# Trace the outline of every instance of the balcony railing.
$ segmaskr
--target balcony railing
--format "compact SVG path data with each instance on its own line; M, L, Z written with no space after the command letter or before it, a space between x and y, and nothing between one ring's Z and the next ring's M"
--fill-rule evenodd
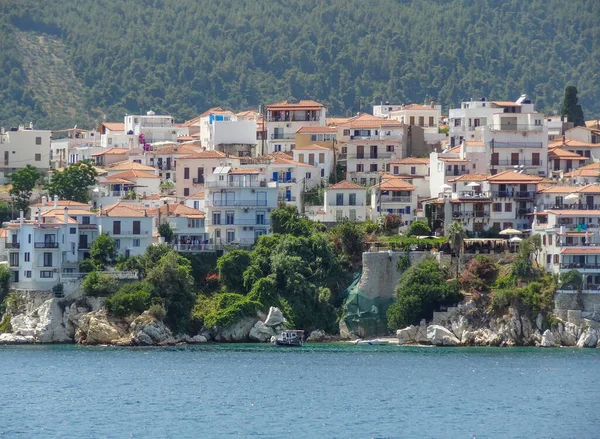
M308 117L304 115L291 114L288 116L278 116L269 114L267 121L270 122L293 122L297 121L301 122L312 121L318 121L321 119L318 115L313 117L311 116Z
M78 245L78 249L81 250L87 250L91 248L91 243L89 242L87 243L79 243Z
M561 269L596 269L600 270L600 263L561 263L560 266Z
M270 140L295 140L296 136L295 133L280 133L276 134L271 134L270 138L272 139Z
M294 202L296 201L296 197L294 196L290 196L288 197L278 197L278 202Z
M230 219L222 218L219 220L213 220L209 219L205 221L207 225L218 226L216 225L223 226L229 226L227 225L238 226L240 225L245 226L267 226L271 224L270 220L266 219L262 220L252 219Z
M146 230L135 231L129 230L120 230L118 233L114 231L113 230L112 235L118 236L131 235L135 236L148 235L150 231Z
M513 124L502 123L498 124L492 124L488 126L491 131L532 131L534 132L543 131L543 125L527 124Z
M539 148L543 148L543 144L540 142L501 142L496 141L487 143L489 146L495 148L509 148L520 149Z
M411 202L411 197L405 196L392 196L390 197L382 197L381 200L382 203L390 202L409 203Z
M16 243L8 242L10 243L6 243L5 246L6 249L19 249L20 247L20 243Z
M524 215L531 214L533 211L533 209L525 208L520 208L518 209L517 210L517 214L520 215Z
M59 245L58 242L35 242L34 244L34 248L58 248Z
M543 166L543 160L526 160L522 159L516 160L506 159L508 160L498 160L490 164L493 166L525 166L530 167Z
M492 196L496 198L534 198L536 191L515 191L511 190L509 191L492 191Z
M197 185L204 184L204 178L193 178L192 181L193 185Z
M555 228L558 228L562 227L568 230L569 231L576 231L578 230L578 226L585 226L587 230L588 229L593 228L598 228L599 224L594 223L582 224L564 224L556 223L552 226ZM586 230L581 230L584 231Z
M359 202L351 203L348 202L344 203L334 203L330 206L335 207L350 207L363 206L366 204L363 202Z
M486 198L490 198L491 196L491 192L487 191L479 191L481 192L473 191L462 191L460 192L459 193L459 198L462 199L469 199L473 198L477 199Z
M395 152L389 152L385 151L387 152L377 152L376 154L372 154L369 152L362 153L357 153L347 154L347 159L355 159L359 160L363 159L367 160L382 159L387 159L391 158L394 153Z
M274 179L270 179L270 182L277 182L283 184L284 184L296 183L296 178L280 178L276 180Z
M230 181L226 180L206 181L204 185L208 188L215 187L220 187L227 188L225 187L237 188L241 188L246 187L250 188L263 187L267 187L268 185L266 180L254 180L250 181L241 179L243 180L236 180Z
M211 207L224 207L228 206L233 207L254 207L267 206L267 200L214 200L210 201L207 201L207 205Z
M600 243L593 243L585 242L587 243L577 242L563 242L559 240L556 243L557 246L562 247L600 247Z
M490 216L489 212L471 211L453 211L452 214L453 218L487 218Z
M556 204L542 204L537 206L539 210L594 210L600 210L600 204L568 204L564 205Z

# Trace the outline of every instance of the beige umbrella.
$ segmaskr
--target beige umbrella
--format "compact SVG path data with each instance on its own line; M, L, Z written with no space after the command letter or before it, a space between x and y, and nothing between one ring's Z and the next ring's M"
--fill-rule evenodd
M500 235L520 235L523 233L520 231L515 229L509 228L499 232Z

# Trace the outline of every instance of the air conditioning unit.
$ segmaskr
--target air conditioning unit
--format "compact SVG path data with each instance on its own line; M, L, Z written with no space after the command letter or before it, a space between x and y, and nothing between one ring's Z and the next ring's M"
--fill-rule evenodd
M245 225L243 228L244 232L245 231L248 229Z

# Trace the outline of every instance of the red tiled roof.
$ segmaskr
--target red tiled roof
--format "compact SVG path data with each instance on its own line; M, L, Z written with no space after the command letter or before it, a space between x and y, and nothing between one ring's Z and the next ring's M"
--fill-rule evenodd
M285 110L294 110L315 109L319 109L324 107L324 105L317 102L313 100L301 100L297 103L290 103L286 100L287 101L282 101L271 105L267 105L267 110L276 110L280 109Z
M127 154L129 150L126 148L112 148L105 151L104 151L92 154L92 157L106 155L122 155Z
M142 217L146 216L148 209L144 206L138 203L122 201L120 201L103 209L100 216L123 217Z
M205 218L205 212L189 207L181 203L172 203L168 204L169 210L169 217L201 218ZM161 214L162 215L167 215L167 205L165 204L159 207L154 209L148 210L148 216L158 216L159 209Z
M382 181L379 185L379 183L370 187L376 189L380 189L383 191L413 191L416 187L400 178L393 178Z
M330 148L329 148L315 144L311 144L313 145L308 145L297 147L294 149L298 151L309 150L330 150Z
M425 165L429 165L430 163L430 159L428 158L423 158L408 157L401 159L392 161L391 164L412 164Z
M590 255L588 254L596 255L600 255L600 247L596 247L576 248L571 247L569 248L564 248L561 250L561 254L572 255Z
M347 180L343 180L339 182L326 188L326 190L350 189L356 189L365 190L365 188L359 185L354 183Z
M116 122L104 122L100 124L105 127L107 129L111 131L124 131L125 129L125 125L124 123Z
M296 132L297 133L337 133L337 129L336 127L324 126L304 126L299 128Z
M159 179L160 177L152 173L136 170L130 170L122 172L113 175L108 178L119 178L128 180L131 179L144 178Z
M228 156L224 153L219 151L211 150L207 150L203 151L197 152L187 156L180 158L177 160L194 159L215 159L224 158Z
M507 183L511 182L522 183L537 183L542 180L542 177L533 175L526 174L522 174L515 172L511 170L508 170L491 176L487 179L492 183Z

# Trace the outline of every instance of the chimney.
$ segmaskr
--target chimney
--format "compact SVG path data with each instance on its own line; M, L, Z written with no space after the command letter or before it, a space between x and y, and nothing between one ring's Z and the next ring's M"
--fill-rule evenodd
M42 206L46 206L47 202L47 198L46 196L42 196L41 200L41 204Z
M64 223L67 224L68 224L68 208L66 205L64 208Z
M99 204L99 216L102 216L102 204Z
M565 136L563 133L562 139L562 143L565 144Z
M22 210L20 210L19 222L21 227L23 226L24 222L24 211Z
M430 102L430 106L431 108L435 108L434 102L433 98Z
M58 206L58 202L59 198L58 195L54 195L54 208L57 208Z

